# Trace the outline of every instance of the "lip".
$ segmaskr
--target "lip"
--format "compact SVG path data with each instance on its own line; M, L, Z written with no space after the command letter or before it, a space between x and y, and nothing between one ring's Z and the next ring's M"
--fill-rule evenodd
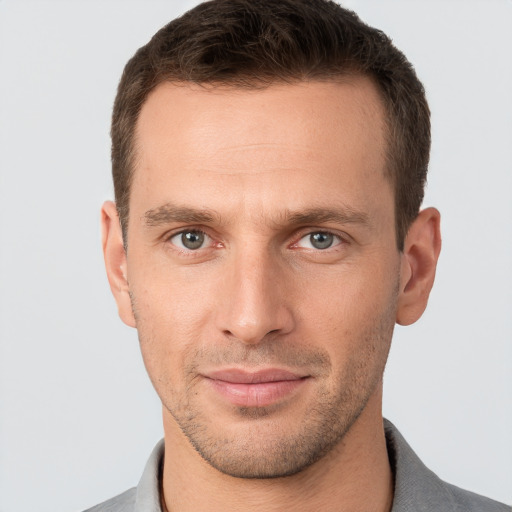
M284 369L271 368L254 371L247 371L239 369L225 369L213 371L203 375L215 391L234 405L241 407L263 407L271 405L288 398L301 387L305 384L309 377L308 375L301 375Z

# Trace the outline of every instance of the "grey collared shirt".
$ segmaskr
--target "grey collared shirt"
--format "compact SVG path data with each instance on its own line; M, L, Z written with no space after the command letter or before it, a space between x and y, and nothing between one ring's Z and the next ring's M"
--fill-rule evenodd
M395 479L395 486L392 512L512 512L512 508L508 506L459 488L442 481L424 465L391 422L384 420L388 452ZM161 471L164 452L164 443L162 439L157 445L150 456L138 485L122 494L92 508L84 512L162 512L160 501L160 485Z

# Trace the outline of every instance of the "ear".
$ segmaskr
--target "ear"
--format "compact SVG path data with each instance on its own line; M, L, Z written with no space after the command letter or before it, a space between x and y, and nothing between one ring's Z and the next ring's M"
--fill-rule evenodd
M417 321L421 316L426 308L430 292L434 282L437 263L441 247L440 220L440 212L434 208L428 208L420 212L410 227L405 240L401 263L401 270L400 289L396 322L402 325L409 325Z
M127 271L127 263L126 252L123 243L122 232L117 210L115 205L112 201L108 201L103 204L101 212L102 240L102 244L107 275L110 286L118 307L119 315L123 322L129 326L135 327L136 324L132 309L129 290Z

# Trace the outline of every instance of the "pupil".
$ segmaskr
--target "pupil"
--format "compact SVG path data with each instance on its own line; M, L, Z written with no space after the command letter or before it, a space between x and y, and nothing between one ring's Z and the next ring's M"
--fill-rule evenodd
M311 245L318 249L324 249L328 248L332 245L333 241L333 235L328 233L315 233L310 236Z
M181 239L182 237L182 242L184 246L189 249L197 249L201 247L204 242L204 234L200 232L193 231L191 232L187 232L182 234Z

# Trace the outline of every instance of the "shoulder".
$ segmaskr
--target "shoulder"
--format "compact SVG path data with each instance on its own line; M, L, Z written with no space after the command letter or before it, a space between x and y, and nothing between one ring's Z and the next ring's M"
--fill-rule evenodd
M512 512L512 508L504 504L483 496L474 493L460 488L451 484L443 482L447 492L451 497L453 505L453 510L457 512Z
M159 484L161 477L161 471L164 454L164 443L162 439L156 446L150 456L147 462L138 485L119 495L89 509L83 512L161 512Z
M134 511L135 507L136 493L136 489L135 487L128 490L123 493L108 500L84 511L85 512L130 512Z
M512 512L509 506L465 490L443 481L438 476L425 466L392 423L386 420L384 422L388 452L395 479L395 491L392 512Z

